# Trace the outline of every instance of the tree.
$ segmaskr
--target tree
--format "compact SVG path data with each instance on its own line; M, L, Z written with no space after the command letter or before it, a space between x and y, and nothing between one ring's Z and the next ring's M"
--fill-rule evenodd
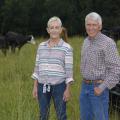
M29 12L31 0L6 0L5 3L5 4L2 8L2 16L3 20L1 26L1 32L4 33L10 30L20 32L26 33L29 30L27 29L29 24L28 25L29 17Z

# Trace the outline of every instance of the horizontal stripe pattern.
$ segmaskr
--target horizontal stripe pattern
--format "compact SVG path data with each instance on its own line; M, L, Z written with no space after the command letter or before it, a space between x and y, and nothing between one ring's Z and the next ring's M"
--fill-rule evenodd
M65 42L61 39L60 38L59 44L51 48L47 46L49 45L48 44L49 40L45 42L40 43L40 44L37 51L36 60L34 71L31 78L36 79L40 82L38 83L48 84L46 83L54 84L58 84L64 81L67 83L71 81L73 81L73 52L72 48L69 44Z

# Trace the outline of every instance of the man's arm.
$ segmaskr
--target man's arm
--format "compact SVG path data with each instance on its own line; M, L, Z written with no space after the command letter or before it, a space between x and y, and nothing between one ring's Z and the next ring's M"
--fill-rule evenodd
M120 76L120 59L119 54L117 50L116 44L111 40L108 44L105 51L105 57L106 73L106 77L104 81L98 88L102 89L100 90L97 89L97 91L101 91L100 92L104 91L105 88L111 89L112 88L119 82Z

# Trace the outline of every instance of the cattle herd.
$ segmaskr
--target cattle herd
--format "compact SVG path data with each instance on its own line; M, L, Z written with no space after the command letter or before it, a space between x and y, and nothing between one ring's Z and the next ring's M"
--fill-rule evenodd
M0 35L0 48L4 55L6 55L8 49L9 51L9 49L14 53L16 48L18 48L19 52L23 45L25 45L27 43L35 44L35 41L33 36L31 35L27 35L27 36L14 32L10 31L8 32L3 36L4 35ZM102 33L112 38L117 44L117 42L120 38L120 26L116 26L118 27L107 28L103 28L102 31Z
M16 48L18 48L19 52L23 45L25 45L27 43L35 44L35 41L33 36L31 35L24 35L14 32L8 31L10 32L8 32L3 36L4 35L0 35L0 48L4 55L6 55L8 49L9 50L10 48L11 52L13 52L14 53Z
M104 28L102 29L102 33L110 37L117 43L119 39L120 41L120 26L115 26L117 27L108 28Z
M110 103L112 106L114 110L120 111L120 80L119 82L115 87L110 90L110 99L111 103ZM118 27L106 28L105 27L102 31L102 33L112 38L116 43L116 45L119 39L120 41L120 26L116 26Z

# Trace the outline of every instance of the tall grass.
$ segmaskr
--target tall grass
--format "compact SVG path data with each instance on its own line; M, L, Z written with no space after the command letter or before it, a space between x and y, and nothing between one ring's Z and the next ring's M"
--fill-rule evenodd
M43 40L39 38L37 41L37 45L32 46L34 45L26 44L21 50L19 54L18 51L14 54L12 54L9 50L6 58L0 51L0 120L38 120L39 112L38 104L36 100L32 98L33 79L32 81L31 76L34 67L36 51L39 43ZM68 120L79 120L79 100L80 86L82 79L80 73L80 51L83 40L83 38L78 36L69 39L69 43L70 43L74 50L74 78L75 82L72 86L71 90L72 94L71 100L68 102L67 107ZM56 115L52 102L51 103L50 116L50 120L56 120ZM114 119L113 115L111 120L117 120L119 119Z

